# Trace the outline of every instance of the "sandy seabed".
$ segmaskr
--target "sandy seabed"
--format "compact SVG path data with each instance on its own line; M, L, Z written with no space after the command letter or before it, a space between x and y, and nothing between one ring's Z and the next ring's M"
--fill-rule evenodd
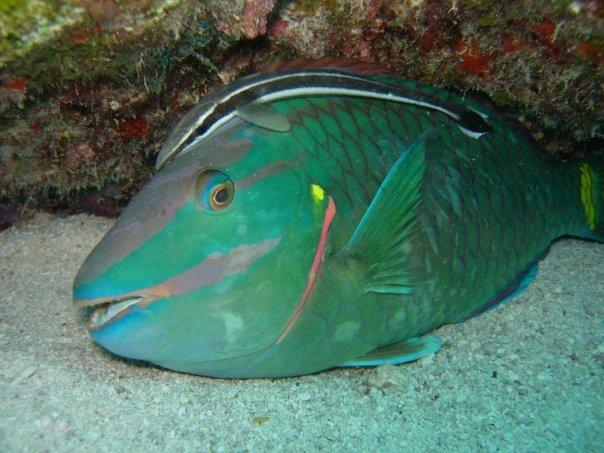
M438 354L411 364L363 369L341 369L298 378L268 380L223 380L180 374L122 360L105 352L90 340L81 311L71 304L71 284L81 262L111 225L110 220L81 215L62 219L41 214L29 222L0 233L0 451L130 451L263 451L276 449L290 451L478 451L600 451L604 442L604 245L573 240L557 241L542 264L536 280L522 295L488 313L460 324L444 326L435 332L446 344Z

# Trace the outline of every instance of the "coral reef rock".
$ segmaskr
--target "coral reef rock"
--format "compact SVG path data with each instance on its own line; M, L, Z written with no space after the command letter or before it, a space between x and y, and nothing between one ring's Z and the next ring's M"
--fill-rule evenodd
M0 211L4 228L28 208L42 208L65 212L86 211L115 216L152 172L156 151L181 115L209 90L242 75L259 70L271 61L300 57L317 58L326 55L357 59L379 64L392 73L474 96L521 120L547 152L560 160L586 154L602 148L602 93L604 54L604 5L601 1L525 0L514 2L490 2L482 0L312 0L290 1L262 0L135 0L127 2L116 0L5 0L0 3Z

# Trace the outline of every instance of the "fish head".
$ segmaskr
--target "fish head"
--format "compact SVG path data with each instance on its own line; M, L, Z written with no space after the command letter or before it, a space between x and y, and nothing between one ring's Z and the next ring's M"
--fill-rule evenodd
M198 374L229 376L242 375L228 365L239 366L243 357L266 352L275 346L309 284L309 273L316 264L317 245L325 234L325 217L330 201L323 188L313 182L305 172L295 145L289 135L261 129L249 123L236 124L199 143L191 150L178 156L156 174L132 200L116 222L84 262L74 282L74 300L78 305L91 307L89 330L94 340L113 353L128 358L146 361L168 368ZM213 371L220 362L220 373ZM262 374L250 369L249 375Z

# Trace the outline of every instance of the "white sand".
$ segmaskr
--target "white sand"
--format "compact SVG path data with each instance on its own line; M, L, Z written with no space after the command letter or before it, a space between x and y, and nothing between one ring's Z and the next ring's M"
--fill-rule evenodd
M602 325L604 301L604 245L568 240L557 242L541 265L539 277L523 295L489 313L457 325L445 326L436 332L447 344L436 356L405 366L333 371L305 377L274 380L222 380L185 375L124 361L103 351L89 339L81 313L71 303L71 284L79 265L112 221L82 215L63 219L41 215L33 221L0 234L0 451L80 450L93 451L127 450L262 451L267 449L349 451L454 450L523 451L584 450L600 451L604 442L604 330Z

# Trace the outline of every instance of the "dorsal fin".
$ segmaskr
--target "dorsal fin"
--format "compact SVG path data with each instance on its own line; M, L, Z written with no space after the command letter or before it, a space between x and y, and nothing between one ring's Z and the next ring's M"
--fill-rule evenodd
M356 59L342 58L331 56L325 56L315 60L311 60L302 58L298 58L291 61L276 61L272 62L263 68L261 72L267 73L283 71L301 70L308 69L334 69L357 74L374 75L389 75L391 73L375 63L361 61Z

